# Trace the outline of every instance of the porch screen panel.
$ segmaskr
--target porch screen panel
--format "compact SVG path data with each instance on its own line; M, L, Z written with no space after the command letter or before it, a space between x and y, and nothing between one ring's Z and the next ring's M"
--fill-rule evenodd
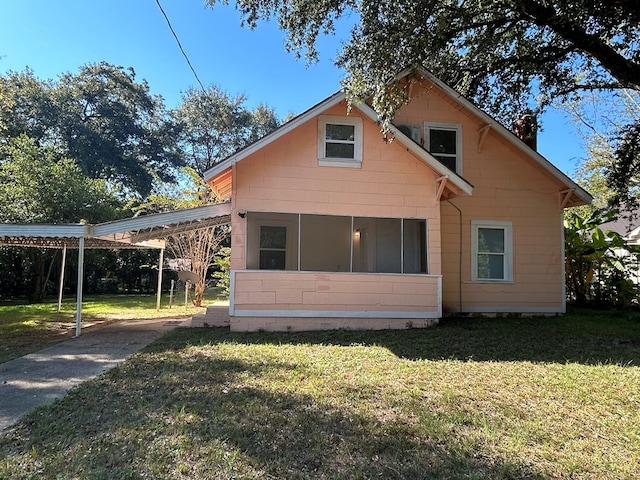
M403 223L404 228L403 237L403 273L427 273L426 238L426 221L415 219L405 219Z
M351 217L316 215L301 215L300 228L300 270L307 271L348 272L350 268Z
M355 217L353 237L354 241L353 272L401 273L402 244L401 239L401 219L379 218Z
M287 214L256 212L247 212L247 236L246 265L248 269L297 270L298 219L298 214Z
M260 269L267 269L284 270L286 263L286 248L287 226L274 226L262 225L260 228L260 246L259 265Z

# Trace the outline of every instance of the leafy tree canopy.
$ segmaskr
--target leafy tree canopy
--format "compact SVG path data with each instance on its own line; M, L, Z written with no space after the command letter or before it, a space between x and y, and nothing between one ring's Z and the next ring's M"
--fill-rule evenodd
M83 221L95 223L114 219L117 211L118 202L109 192L104 181L88 178L73 161L67 158L59 158L52 147L38 147L34 141L25 135L21 135L0 145L0 223L77 223Z
M640 90L640 3L636 0L322 0L237 0L236 4L245 24L253 28L259 20L277 19L279 26L288 33L287 48L312 61L317 59L316 42L320 34L334 33L338 19L355 17L357 21L337 60L337 64L346 70L344 86L352 101L371 96L374 107L386 123L407 99L407 92L392 82L399 71L415 66L423 66L508 125L525 110L540 111L556 100L567 101L593 91ZM640 139L640 119L635 120L618 131L620 168L611 172L610 180L618 191L638 182L632 172L640 169L640 159L636 148ZM205 0L210 7L229 0Z
M56 81L41 81L29 70L22 72L10 72L0 79L0 91L6 107L0 113L0 123L4 128L0 135L6 139L26 134L40 147L54 147L64 156L73 160L87 176L107 180L113 187L122 187L130 193L136 193L144 197L149 193L155 180L171 181L174 177L175 167L182 164L182 155L177 143L179 129L166 112L161 98L152 96L146 82L136 83L135 71L103 63L83 66L77 74L66 73Z
M272 108L262 104L252 111L245 106L246 99L244 95L232 96L213 84L205 90L189 89L183 96L181 105L174 113L174 118L182 127L181 143L187 154L187 163L200 175L217 163L248 144L260 138L278 127L279 122Z
M534 93L543 93L536 99L544 105L554 98L582 90L632 88L640 90L640 4L634 0L605 1L581 0L464 0L314 0L302 2L295 0L237 0L236 5L248 26L255 27L258 20L276 17L280 27L288 33L288 48L313 60L317 59L316 40L320 34L334 31L336 19L345 14L360 16L336 63L347 71L346 87L356 97L387 91L387 85L400 70L416 65L423 66L460 91L476 100L496 114L519 113L528 107ZM382 113L391 106L380 104ZM212 6L221 0L206 0Z

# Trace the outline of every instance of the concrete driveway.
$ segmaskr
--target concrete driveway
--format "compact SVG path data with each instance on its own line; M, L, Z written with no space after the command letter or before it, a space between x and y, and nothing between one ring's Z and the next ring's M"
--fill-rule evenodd
M80 337L70 339L42 350L8 362L0 364L0 434L9 429L22 416L35 407L50 403L57 398L63 397L69 389L121 363L130 356L177 326L190 326L190 319L163 319L159 320L126 320L95 328L82 333Z

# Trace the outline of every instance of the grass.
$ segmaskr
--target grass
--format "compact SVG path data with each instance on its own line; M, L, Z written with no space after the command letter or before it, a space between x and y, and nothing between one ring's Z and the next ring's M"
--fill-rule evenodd
M66 397L27 415L15 430L0 438L0 478L165 479L548 479L632 479L640 469L640 317L635 314L572 314L562 318L446 320L433 329L386 332L339 331L307 333L231 333L226 329L175 329L120 366L71 391Z
M19 357L66 339L75 333L75 314L76 306L75 299L68 298L63 301L61 311L57 313L57 301L29 305L19 304L0 305L0 363ZM90 325L119 319L146 318L171 318L183 316L190 316L201 311L190 304L186 309L184 305L184 295L175 297L172 308L168 309L169 301L168 295L161 297L161 310L156 312L156 295L101 295L99 296L89 296L84 299L82 310L83 327Z

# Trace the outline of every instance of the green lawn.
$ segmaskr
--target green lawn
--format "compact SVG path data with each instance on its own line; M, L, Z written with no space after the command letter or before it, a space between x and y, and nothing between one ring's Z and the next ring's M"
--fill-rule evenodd
M76 308L75 297L63 300L61 312L57 312L57 301L52 300L41 304L26 305L22 304L0 305L0 363L32 352L66 339L75 333L75 312ZM185 310L184 293L174 296L172 309L168 309L169 301L168 295L161 297L161 310L156 312L156 295L111 295L89 296L84 299L82 310L83 327L101 322L135 318L169 318L192 315L201 311L190 304ZM208 303L215 301L213 296Z
M65 398L27 415L16 430L0 438L0 478L89 479L460 479L613 479L638 478L640 463L640 318L637 314L572 314L562 318L446 320L433 329L389 332L231 333L226 329L179 329L171 332L118 367L70 392Z

